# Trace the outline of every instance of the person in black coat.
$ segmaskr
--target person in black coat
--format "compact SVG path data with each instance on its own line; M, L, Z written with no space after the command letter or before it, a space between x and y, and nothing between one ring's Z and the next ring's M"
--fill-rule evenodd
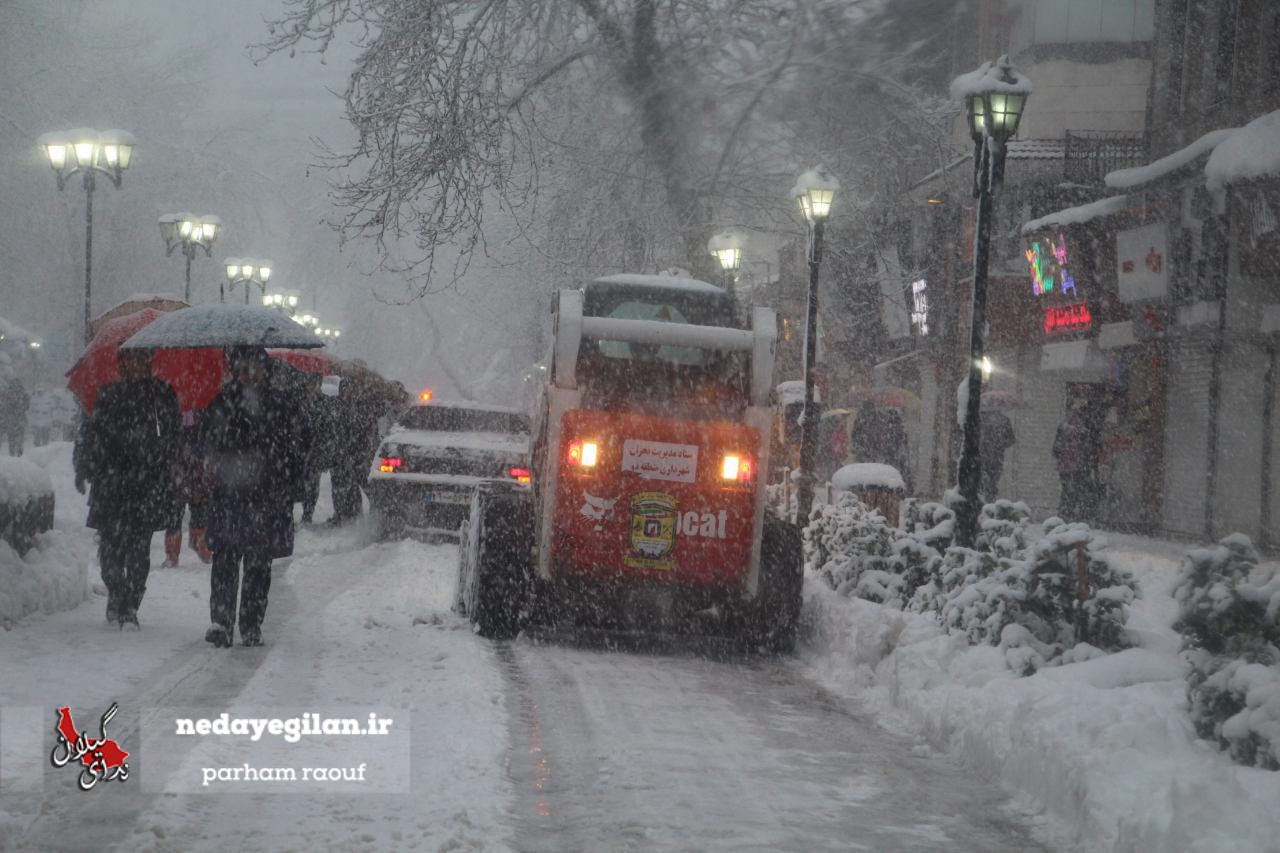
M237 591L243 578L238 616L242 644L261 645L261 626L267 605L273 559L290 555L293 547L292 506L301 496L304 452L300 397L293 389L273 380L267 352L259 347L238 347L229 351L232 377L205 411L199 443L209 483L207 542L213 552L210 605L211 623L205 639L219 648L230 646L236 618Z
M151 350L121 350L119 356L120 378L102 388L91 416L85 419L75 453L76 488L83 493L86 481L91 484L87 525L98 531L101 575L107 590L107 621L135 627L149 572L151 534L165 528L175 492L174 471L180 448L181 413L176 395L169 385L151 375Z

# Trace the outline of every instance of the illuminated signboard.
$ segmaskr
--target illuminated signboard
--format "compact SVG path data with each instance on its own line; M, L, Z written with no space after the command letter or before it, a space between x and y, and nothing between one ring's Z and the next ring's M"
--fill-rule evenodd
M1092 324L1091 314L1086 303L1080 302L1046 308L1044 316L1044 333L1053 334L1088 329Z
M1025 253L1032 275L1033 292L1037 295L1043 295L1056 293L1078 295L1075 279L1071 271L1065 235L1059 234L1057 238L1049 237L1037 239Z

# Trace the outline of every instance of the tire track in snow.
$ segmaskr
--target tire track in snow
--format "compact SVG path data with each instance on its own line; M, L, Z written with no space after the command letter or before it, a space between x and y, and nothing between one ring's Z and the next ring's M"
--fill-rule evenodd
M515 837L520 850L667 849L945 850L1024 851L1044 849L1008 807L1008 796L947 760L882 730L803 677L785 660L762 658L716 661L676 654L640 654L518 641L493 647L506 682L511 736L508 770L516 789Z

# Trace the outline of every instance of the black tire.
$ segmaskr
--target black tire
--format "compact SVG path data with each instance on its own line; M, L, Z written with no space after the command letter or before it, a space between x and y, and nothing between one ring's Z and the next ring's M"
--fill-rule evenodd
M752 641L770 652L789 653L793 651L797 640L802 600L803 572L803 554L800 528L792 523L766 517L762 540L759 585L753 624Z
M496 484L489 488L486 483L477 490L471 509L477 515L470 527L462 592L465 610L476 633L490 639L511 639L519 633L528 596L530 559L532 539L532 508L527 494L513 492Z

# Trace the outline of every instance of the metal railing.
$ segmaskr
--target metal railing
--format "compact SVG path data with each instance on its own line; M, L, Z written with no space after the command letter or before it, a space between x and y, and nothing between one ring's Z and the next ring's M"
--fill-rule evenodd
M1063 176L1066 181L1089 185L1101 185L1107 173L1119 169L1142 165L1146 162L1147 139L1145 133L1124 131L1068 131L1065 135Z

